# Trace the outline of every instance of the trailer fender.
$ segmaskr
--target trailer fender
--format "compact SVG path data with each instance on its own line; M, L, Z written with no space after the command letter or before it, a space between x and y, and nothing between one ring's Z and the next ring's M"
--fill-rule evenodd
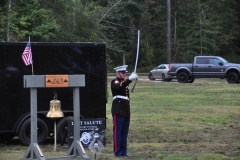
M13 132L18 133L21 126L29 117L30 119L30 113L25 113L27 114L22 115L16 122L14 125L13 130ZM41 111L36 114L38 114L38 118L41 117L46 117L47 111Z

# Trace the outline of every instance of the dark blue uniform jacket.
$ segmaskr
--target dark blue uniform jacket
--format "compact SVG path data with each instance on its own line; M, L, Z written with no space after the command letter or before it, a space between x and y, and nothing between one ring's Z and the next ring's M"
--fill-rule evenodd
M130 105L129 100L130 102L129 90L128 86L132 81L128 79L125 80L118 78L111 80L111 87L112 95L113 97L118 95L123 96L128 98L128 100L120 98L115 98L112 103L112 108L111 110L112 114L119 114L126 117L130 117Z

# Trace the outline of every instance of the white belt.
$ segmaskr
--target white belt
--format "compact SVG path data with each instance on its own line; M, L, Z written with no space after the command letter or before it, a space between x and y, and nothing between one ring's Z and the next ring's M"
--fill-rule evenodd
M113 100L117 98L126 99L124 100L129 100L129 98L125 96L117 95L113 97Z

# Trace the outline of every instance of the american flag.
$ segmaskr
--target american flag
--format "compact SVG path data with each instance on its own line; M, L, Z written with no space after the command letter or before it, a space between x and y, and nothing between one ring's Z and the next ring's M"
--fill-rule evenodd
M27 66L31 64L32 64L32 57L31 46L30 42L28 42L23 53L22 54L22 59L25 65Z

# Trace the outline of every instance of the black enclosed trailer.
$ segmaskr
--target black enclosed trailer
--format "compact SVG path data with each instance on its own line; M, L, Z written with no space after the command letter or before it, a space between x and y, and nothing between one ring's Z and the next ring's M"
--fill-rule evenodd
M85 74L85 87L81 88L80 93L80 104L81 118L106 118L107 88L106 56L105 53L106 43L101 43L83 42L83 43L31 42L31 46L33 61L33 73L32 70L32 65L25 66L22 60L22 54L26 46L27 42L16 43L0 42L0 136L6 138L13 138L14 136L18 136L22 143L28 145L30 142L30 90L26 88L23 88L23 75L37 75L66 74L70 75L77 74ZM44 143L44 142L51 132L53 132L54 121L46 117L49 110L49 106L50 102L53 98L53 92L57 91L57 97L61 102L61 108L65 118L57 119L58 126L57 131L58 138L60 141L64 134L65 126L73 114L73 97L72 88L42 88L37 90L38 130L38 144Z

